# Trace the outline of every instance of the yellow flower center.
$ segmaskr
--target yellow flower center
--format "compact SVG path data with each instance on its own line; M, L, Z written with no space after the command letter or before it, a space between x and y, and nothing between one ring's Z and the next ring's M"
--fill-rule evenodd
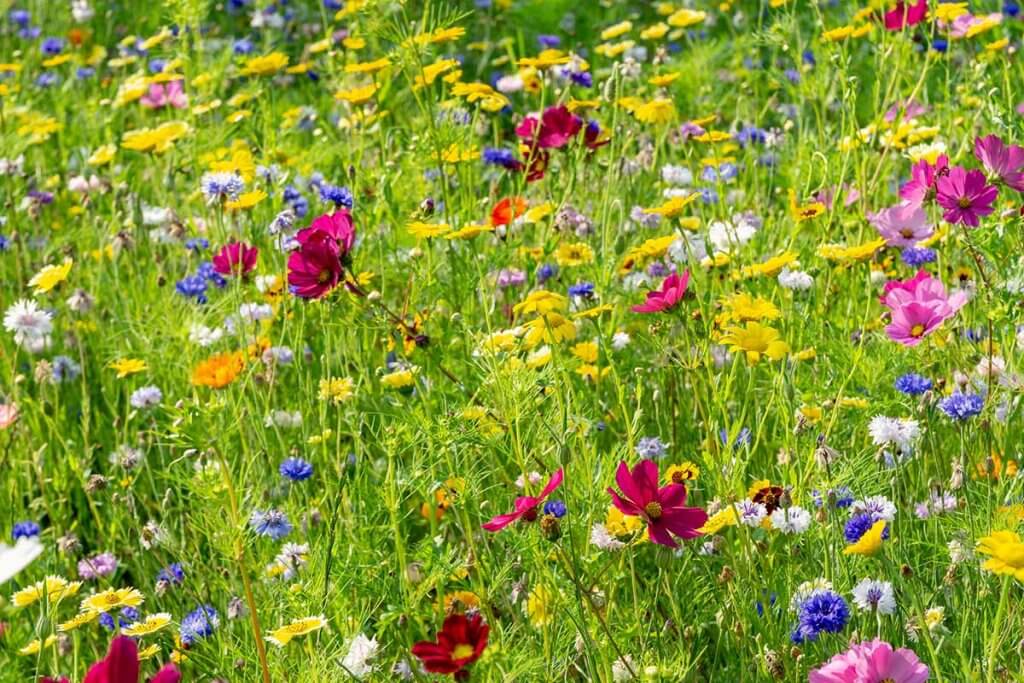
M925 330L925 326L922 324L917 324L912 327L910 331L911 336L917 338L922 336Z
M474 649L470 644L460 643L452 650L452 658L455 660L465 659L473 655Z
M652 501L644 507L644 511L648 518L652 520L658 520L662 515L662 506L657 502Z
M971 206L971 199L968 197L961 197L958 201L958 206L961 208L967 208Z

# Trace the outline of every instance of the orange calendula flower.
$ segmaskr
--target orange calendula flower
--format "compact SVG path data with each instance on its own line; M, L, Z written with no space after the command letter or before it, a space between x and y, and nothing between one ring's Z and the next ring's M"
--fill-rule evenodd
M225 387L233 382L241 372L245 364L244 355L240 352L233 352L214 355L197 365L192 374L192 384L199 386L205 386L217 389Z

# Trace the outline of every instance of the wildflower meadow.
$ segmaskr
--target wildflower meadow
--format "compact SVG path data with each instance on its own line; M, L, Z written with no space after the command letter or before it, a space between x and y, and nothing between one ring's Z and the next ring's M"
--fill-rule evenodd
M1020 0L80 0L0 0L0 683L342 682L347 681L965 683L1024 682L1024 75Z

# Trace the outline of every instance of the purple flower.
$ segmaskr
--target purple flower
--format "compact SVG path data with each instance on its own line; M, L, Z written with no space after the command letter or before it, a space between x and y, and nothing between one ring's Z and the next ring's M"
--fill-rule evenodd
M1024 174L1020 170L1024 163L1024 148L1016 145L1005 145L997 135L989 135L983 138L976 138L974 151L976 156L991 176L995 176L1010 187L1018 191L1024 192Z
M82 560L78 563L77 568L79 577L86 580L110 576L116 571L118 564L118 560L112 553L104 552Z
M952 167L946 176L938 178L936 201L946 210L942 216L947 222L975 227L979 225L979 217L993 213L993 205L999 190L994 186L987 184L985 176L981 171L974 169L968 171L960 167Z

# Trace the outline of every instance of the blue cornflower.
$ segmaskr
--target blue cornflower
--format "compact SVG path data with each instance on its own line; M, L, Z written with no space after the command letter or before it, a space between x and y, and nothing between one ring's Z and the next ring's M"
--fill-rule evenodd
M36 86L40 88L49 88L59 83L60 79L59 75L55 72L49 71L41 74L35 79Z
M567 508L564 502L558 499L553 499L546 502L543 508L543 513L546 515L550 515L559 518L563 517L567 512Z
M221 288L226 286L226 279L215 271L212 262L201 262L197 268L197 274L209 282L212 282L216 287Z
M916 267L937 261L937 255L935 251L929 248L923 247L906 247L901 252L901 259L907 266Z
M796 629L791 635L792 642L799 644L808 641L815 641L821 632L837 633L843 630L849 620L850 614L849 607L843 598L838 594L830 590L815 593L801 604L799 614L799 623Z
M948 48L948 41L943 38L936 38L932 43L932 47L935 51L942 52L946 52Z
M844 537L849 544L855 543L880 519L871 513L861 513L851 517L847 522L844 528ZM887 524L882 533L882 539L889 539L889 530Z
M40 525L34 521L26 520L14 524L12 528L12 536L13 540L17 540L20 538L31 538L39 536L41 529Z
M337 207L344 207L352 210L354 202L352 193L347 187L331 185L327 183L323 183L319 188L320 197L322 201L332 203Z
M587 282L581 282L570 286L568 289L569 296L589 299L593 297L595 287L593 283Z
M59 383L71 381L75 380L81 373L81 366L70 357L63 355L58 355L53 358L52 365L52 378L54 382Z
M752 433L750 429L746 427L742 427L733 444L733 448L737 449L743 446L749 445L751 442ZM723 428L718 432L723 446L729 446L728 441L729 437L727 429Z
M93 77L96 72L95 68L86 66L76 68L76 77L80 80L86 80Z
M703 188L699 190L702 201L707 204L713 204L718 203L719 199L717 192L710 188Z
M136 409L145 410L159 405L163 397L162 391L156 386L151 385L141 387L133 392L130 396L130 405Z
M183 569L180 563L173 563L168 566L160 570L157 575L157 581L175 585L179 585L183 583L185 576Z
M559 47L561 43L561 39L558 35L543 34L537 35L537 40L540 47L553 49Z
M208 172L201 177L200 184L202 192L210 203L226 200L235 200L245 188L245 183L241 176L232 172Z
M570 74L570 80L575 84L581 87L588 88L593 87L593 77L589 71L582 71L578 72L574 72Z
M210 636L219 625L220 622L218 612L209 604L199 606L182 619L180 629L180 635L182 643L189 645L193 644L196 640Z
M514 151L502 148L485 147L482 153L481 158L485 164L500 166L507 169L514 168L519 162L516 160Z
M235 41L232 48L233 52L236 56L248 55L252 53L255 48L251 40L245 38Z
M842 486L834 489L828 489L824 495L817 489L813 489L811 493L815 506L820 508L831 501L832 506L839 509L848 508L854 501L854 497L849 487Z
M537 271L537 278L538 284L542 284L551 278L557 275L558 269L556 265L550 264L542 264Z
M758 600L755 604L755 607L759 617L763 617L765 612L765 607L762 601ZM773 592L768 595L768 607L773 609L776 605L777 599L777 594Z
M9 20L11 23L21 27L27 27L31 19L31 14L29 11L20 9L11 9L8 15Z
M10 248L11 240L6 236L0 234L0 251L6 251Z
M191 238L185 241L185 247L186 249L197 253L208 248L210 244L208 238Z
M176 282L175 288L178 293L187 298L194 298L198 303L203 304L207 303L208 299L206 295L207 285L206 278L199 274L187 276Z
M293 481L302 481L307 479L313 475L313 465L302 458L292 457L283 461L279 467L279 471L282 476Z
M275 540L279 540L289 534L292 530L292 526L284 512L277 510L271 509L266 511L254 510L251 515L249 521L249 525L257 534L269 537Z
M939 408L949 417L957 421L964 421L981 413L984 405L984 398L977 394L966 394L958 391L939 402Z
M810 49L805 49L802 54L802 59L803 63L808 65L812 67L816 66L816 59L812 50Z
M656 458L660 458L664 457L667 451L667 446L656 436L654 437L645 437L640 439L635 448L637 454L646 459Z
M1003 13L1011 17L1017 17L1020 12L1020 7L1017 3L1012 0L1009 0L1003 3Z
M63 49L64 43L60 38L52 37L47 37L40 43L40 50L43 55L50 56L58 55Z
M117 618L117 627L124 628L136 622L140 619L140 614L138 610L130 606L122 609ZM114 617L108 613L102 613L97 621L106 629L111 631L115 629Z
M737 141L743 146L751 144L764 144L767 139L767 134L763 129L750 125L746 125L735 136Z
M801 79L801 75L799 71L793 68L784 70L784 75L787 80L794 84L799 83Z
M909 395L920 395L932 389L934 383L929 379L919 374L913 373L907 373L897 378L894 385L896 389L902 393Z
M166 66L167 62L165 59L160 58L156 58L149 61L148 66L149 71L155 74L163 72Z

